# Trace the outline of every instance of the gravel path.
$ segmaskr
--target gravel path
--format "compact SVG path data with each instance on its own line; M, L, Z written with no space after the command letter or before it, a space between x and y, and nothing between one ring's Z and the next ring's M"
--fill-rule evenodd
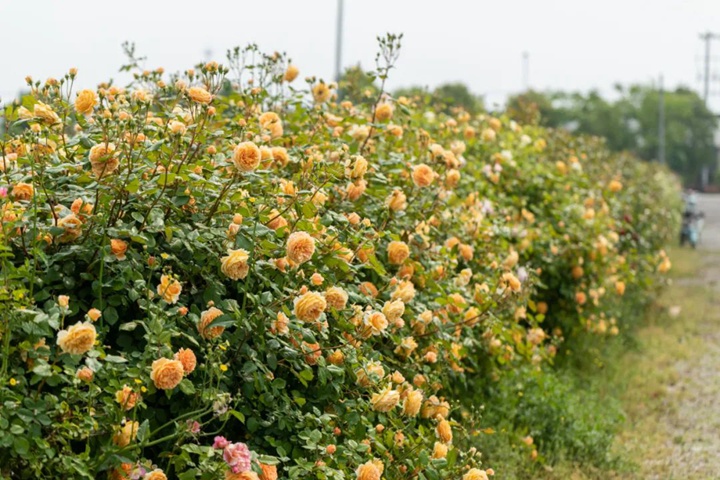
M671 380L666 386L663 412L657 418L666 434L666 440L661 447L665 454L646 460L643 470L649 473L647 479L720 479L720 321L717 314L720 303L720 195L700 195L699 206L706 216L699 249L704 257L704 263L700 272L694 277L678 280L680 285L701 288L711 287L706 304L696 315L701 316L696 322L697 328L688 333L689 341L698 344L691 355L670 366Z

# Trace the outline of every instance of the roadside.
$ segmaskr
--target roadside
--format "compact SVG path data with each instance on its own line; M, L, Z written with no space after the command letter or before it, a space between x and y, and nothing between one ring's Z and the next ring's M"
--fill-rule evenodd
M618 450L639 464L638 479L702 479L717 478L720 473L720 376L720 316L717 309L720 304L720 196L700 195L699 208L707 216L699 250L693 251L676 249L672 254L674 283L660 298L645 327L638 332L639 350L623 356L617 372L633 372L629 376L617 375L618 385L623 388L622 401L628 418L623 432L618 438Z

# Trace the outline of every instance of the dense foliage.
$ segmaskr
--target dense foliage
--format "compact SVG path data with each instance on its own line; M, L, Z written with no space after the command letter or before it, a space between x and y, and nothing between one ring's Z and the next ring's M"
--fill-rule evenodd
M627 326L622 314L627 297L642 298L670 266L662 248L673 228L672 202L678 185L666 171L606 152L601 143L488 115L436 114L417 99L385 96L381 87L398 54L399 38L383 38L375 76L381 91L366 102L339 101L333 85L309 76L305 88L284 54L263 55L253 47L229 51L227 67L210 62L178 75L136 70L133 84L73 92L76 72L40 83L27 78L33 95L6 109L8 130L0 145L3 186L0 401L0 474L13 478L265 478L453 478L480 479L503 465L480 465L486 430L474 404L476 391L492 392L492 383L522 371L542 376L569 337L586 336L597 343Z

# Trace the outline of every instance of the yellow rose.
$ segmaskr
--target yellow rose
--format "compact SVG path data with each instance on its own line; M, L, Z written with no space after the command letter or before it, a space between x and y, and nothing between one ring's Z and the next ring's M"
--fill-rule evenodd
M125 410L130 410L135 406L137 401L139 397L137 393L133 392L132 388L126 385L124 385L122 389L117 391L115 395L116 402Z
M154 361L152 365L151 378L158 389L169 390L174 388L182 381L184 374L183 364L178 360L173 360L165 358L161 358Z
M170 304L174 304L178 301L180 294L182 290L182 287L179 281L166 275L162 275L160 284L157 287L157 292L166 302Z
M414 184L418 187L422 188L430 186L433 182L436 174L427 164L421 164L414 167L412 173L412 177Z
M400 211L405 209L407 205L407 198L403 191L399 189L395 189L387 199L386 198L385 205L391 210L396 211Z
M359 466L356 471L356 480L380 480L382 476L384 469L384 465L378 460L372 460L374 461L369 461Z
M61 121L58 115L53 111L51 107L41 102L34 105L33 116L38 117L44 122L52 125L59 124Z
M294 65L289 65L286 70L284 76L283 80L289 83L295 80L297 77L299 73L299 68Z
M57 345L61 348L63 352L77 355L81 355L92 349L97 336L96 328L89 322L79 322L65 330L59 331L57 335Z
M119 161L114 154L116 147L113 143L101 143L95 145L90 149L89 158L93 172L98 178L112 173L119 167Z
M617 180L612 180L608 185L609 190L614 193L616 193L620 191L623 187L622 183Z
M20 182L14 186L11 193L12 197L18 200L29 200L33 197L34 193L34 188L32 184Z
M393 114L393 106L388 103L383 103L378 105L375 112L375 117L377 121L381 122L385 122L392 118Z
M387 253L388 251L388 259L391 264L397 265L401 264L408 258L410 253L408 245L404 242L400 241L392 241L388 246Z
M486 472L482 470L475 468L471 468L467 473L463 475L462 480L488 480L488 476Z
M325 310L327 306L327 303L324 297L318 293L314 292L308 292L294 300L294 313L301 321L317 321Z
M321 82L312 87L312 94L314 99L316 103L324 103L330 98L331 92L327 84Z
M93 90L85 89L78 92L77 97L75 101L75 109L78 113L86 115L92 113L93 109L97 103L97 95Z
M155 469L152 471L147 473L143 478L143 480L167 480L167 477L161 469Z
M420 410L422 404L423 398L423 394L422 390L411 390L407 395L403 403L402 413L406 416L413 417L417 416Z
M205 89L201 87L192 87L188 89L187 88L186 92L192 101L203 104L208 104L211 102L213 97L212 94Z
M625 292L626 286L624 282L622 281L617 281L615 284L615 289L618 294L618 295L623 296Z
M207 310L202 312L200 320L198 324L198 329L199 333L203 338L210 339L216 338L224 332L224 327L218 326L207 328L215 319L223 315L223 311L215 307L212 307Z
M87 382L93 381L94 373L89 367L81 367L76 373L76 377L82 381Z
M283 129L282 122L279 116L274 112L266 112L259 116L259 123L261 127L266 130L269 130L272 138L277 138L283 135Z
M288 259L298 264L305 263L311 259L315 250L315 239L305 232L299 231L298 232L294 232L288 237L286 250Z
M233 161L237 169L243 172L247 172L255 170L259 166L261 158L261 153L259 147L253 142L242 142L235 147L233 154Z
M243 249L239 249L235 250L228 250L228 255L221 258L221 271L229 278L235 280L245 279L249 271L249 266L247 262L249 258L249 253Z
M385 303L382 309L383 314L384 314L389 322L393 322L399 318L403 315L405 311L405 307L404 303L400 300L392 300Z
M273 160L281 166L286 166L289 161L289 156L285 147L272 147L271 152Z
M336 310L342 310L346 307L348 299L348 295L346 291L339 287L331 287L326 290L325 294L325 298L328 305Z
M187 375L193 372L196 367L197 361L196 357L192 349L180 348L176 354L174 355L174 359L180 361L183 367L183 372Z
M448 421L443 419L438 424L436 428L436 432L440 440L446 444L452 442L453 435L451 427Z
M111 239L111 251L113 255L118 259L116 260L122 261L126 259L125 255L128 247L128 245L125 241L118 239Z
M117 432L114 434L112 439L114 444L120 447L124 447L130 444L131 441L135 439L139 428L139 422L135 421L130 421L124 420Z
M355 372L357 384L362 387L368 387L376 383L376 382L384 377L385 373L384 369L379 362L370 362L364 367L359 369Z
M88 311L87 315L90 319L90 320L94 322L98 320L101 316L102 315L101 311L95 308L93 308Z
M448 446L439 442L436 442L433 449L432 456L433 459L441 459L446 457L448 452Z

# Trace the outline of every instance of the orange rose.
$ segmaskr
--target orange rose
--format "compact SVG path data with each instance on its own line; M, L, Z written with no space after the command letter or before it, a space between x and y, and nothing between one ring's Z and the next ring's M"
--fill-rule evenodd
M294 313L301 321L317 321L325 310L327 306L327 303L324 297L318 293L314 292L308 292L294 300Z
M172 360L165 358L161 358L154 361L152 365L151 378L158 389L169 390L173 389L182 381L184 374L183 364L178 360Z
M208 104L211 102L213 97L212 94L205 89L201 87L192 87L188 89L187 88L186 92L192 101L203 104Z
M111 251L114 256L120 261L125 260L126 258L125 254L129 245L125 241L118 239L111 239Z
M255 170L259 166L261 158L260 148L253 142L242 142L235 147L233 154L233 161L237 169L243 172L247 172Z
M96 329L91 323L85 322L79 322L65 330L59 331L57 335L57 344L63 352L77 355L81 355L91 350L95 342L97 335Z
M187 375L193 372L196 367L197 360L195 355L192 349L188 349L180 348L176 354L174 355L174 359L180 361L183 367L183 372Z
M287 244L287 257L292 261L298 264L305 263L311 259L315 250L315 240L308 233L299 231L300 232L294 232L288 237Z
M412 179L416 186L422 188L430 186L433 182L436 174L428 165L424 164L420 164L413 168L412 175Z
M199 333L203 338L210 339L216 338L224 332L224 327L219 326L208 328L209 325L217 318L223 315L223 311L215 307L212 307L207 310L202 312L198 328Z
M74 105L75 109L78 113L86 115L92 113L93 109L97 103L97 96L95 92L91 90L85 89L78 92L76 100Z
M34 189L32 184L20 182L14 186L11 195L17 200L29 200L33 197L34 193Z
M167 275L162 275L160 284L157 287L157 292L167 303L174 304L178 301L182 288L180 282L172 278Z
M391 264L397 265L401 264L408 258L410 253L409 248L407 244L401 241L392 241L388 246L388 259Z

